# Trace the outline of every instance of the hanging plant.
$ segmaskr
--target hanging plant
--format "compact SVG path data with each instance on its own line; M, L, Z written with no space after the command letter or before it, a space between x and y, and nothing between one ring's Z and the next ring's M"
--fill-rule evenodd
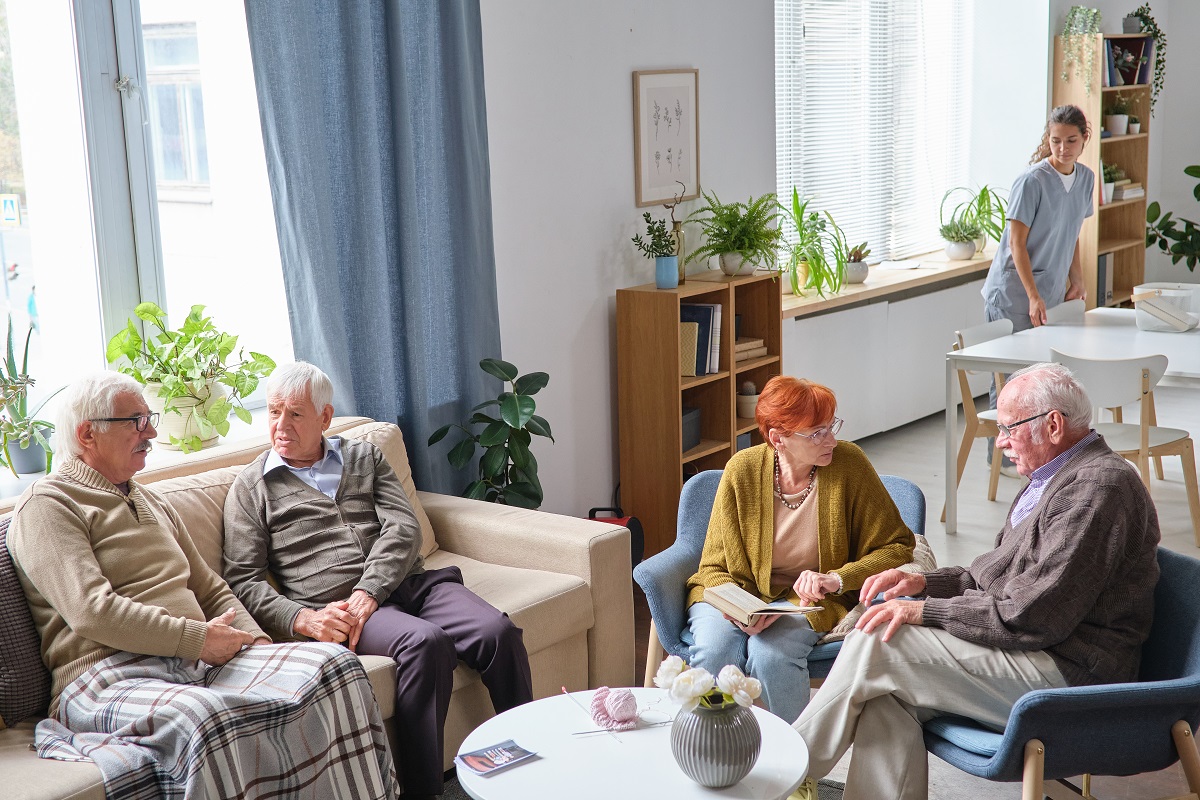
M1155 59L1153 70L1151 101L1151 111L1152 117L1157 98L1165 82L1165 75L1167 40L1165 34L1158 26L1152 14L1150 6L1147 2L1129 15L1138 19L1140 23L1141 32L1149 34L1154 40Z
M1069 81L1072 65L1082 81L1086 94L1090 95L1096 64L1096 49L1094 45L1094 36L1099 33L1101 14L1099 10L1082 6L1072 6L1067 15L1062 33L1063 47L1063 68L1060 78L1065 82Z

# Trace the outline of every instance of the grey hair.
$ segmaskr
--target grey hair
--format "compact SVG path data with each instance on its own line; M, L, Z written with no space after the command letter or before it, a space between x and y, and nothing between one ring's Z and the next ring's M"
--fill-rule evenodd
M1092 404L1085 388L1067 367L1056 363L1038 363L1014 372L1008 380L1027 375L1031 376L1020 396L1021 405L1030 413L1038 413L1051 410L1059 410L1066 419L1066 427L1073 432L1082 433L1090 429L1092 417ZM1040 434L1047 418L1043 417L1034 421L1031 433L1034 443L1040 443Z
M272 372L266 383L266 393L268 400L273 397L288 399L302 398L307 394L318 412L322 412L326 406L332 405L333 391L332 383L326 374L313 364L303 361L296 361L277 366Z
M94 419L114 416L117 398L129 394L141 396L144 387L131 377L117 372L105 371L88 375L72 384L64 392L58 404L54 442L57 463L62 458L78 458L83 452L78 439L78 428L83 422ZM107 431L113 423L103 422L93 422L94 429L101 432Z

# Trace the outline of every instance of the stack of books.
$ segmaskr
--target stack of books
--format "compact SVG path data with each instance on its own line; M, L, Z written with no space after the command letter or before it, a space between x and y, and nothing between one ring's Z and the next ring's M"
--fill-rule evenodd
M735 347L735 361L740 362L757 357L766 356L768 351L763 339L759 338L745 337L740 337L736 340Z
M720 335L722 324L722 306L718 304L680 304L680 323L694 323L698 325L695 350L695 371L691 374L686 368L681 371L684 376L694 375L701 376L719 372Z
M1115 183L1113 198L1114 201L1134 199L1144 197L1145 195L1144 187L1138 182L1134 182L1129 179L1124 179Z

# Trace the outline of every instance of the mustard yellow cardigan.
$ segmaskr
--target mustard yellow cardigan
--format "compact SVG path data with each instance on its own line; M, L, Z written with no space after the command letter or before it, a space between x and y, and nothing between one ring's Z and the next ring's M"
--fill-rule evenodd
M818 604L823 608L806 615L814 631L831 631L857 602L857 592L869 576L911 562L915 540L869 460L858 446L849 442L838 442L830 465L817 469L819 571L837 573L843 581L843 593L828 596ZM773 594L770 585L774 536L774 451L767 443L740 451L727 463L717 492L698 572L689 579L687 605L702 601L704 588L732 581L767 602L784 599L799 605L799 598L790 586L784 594Z

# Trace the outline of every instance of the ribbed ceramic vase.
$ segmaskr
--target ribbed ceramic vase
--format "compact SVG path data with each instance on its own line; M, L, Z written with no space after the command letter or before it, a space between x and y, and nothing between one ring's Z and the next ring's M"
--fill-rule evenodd
M671 737L672 754L684 773L695 782L710 788L723 788L735 784L747 775L757 760L761 749L761 731L752 711L733 702L720 707L709 709L699 705L693 710L680 710L672 724Z

